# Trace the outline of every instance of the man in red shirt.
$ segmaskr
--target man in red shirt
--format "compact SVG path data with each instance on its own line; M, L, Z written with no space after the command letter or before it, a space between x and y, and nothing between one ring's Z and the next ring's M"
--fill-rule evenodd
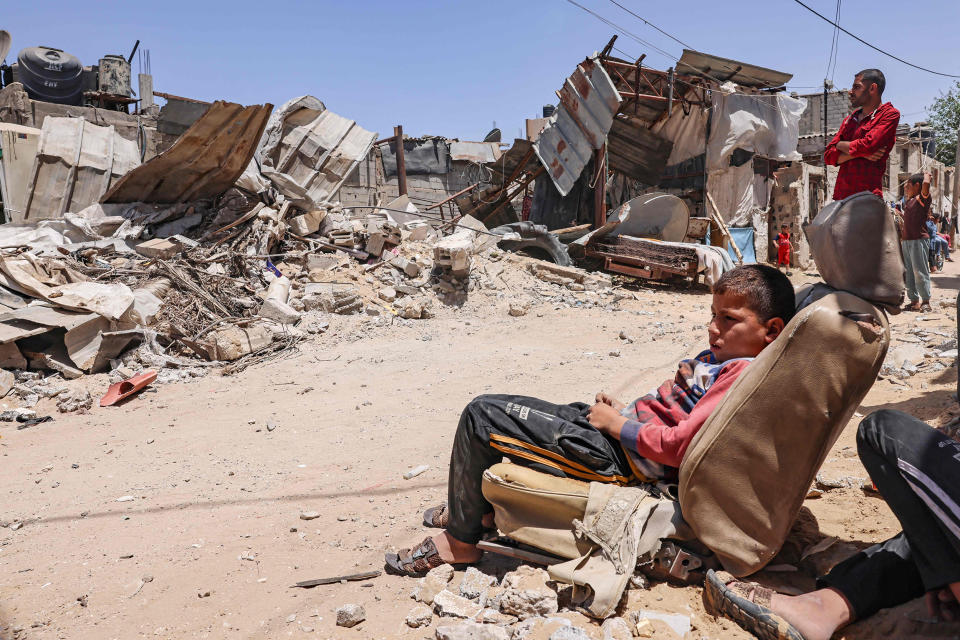
M900 114L890 103L881 103L885 82L884 74L876 69L866 69L855 75L853 86L849 92L851 104L855 109L843 122L838 132L826 147L824 154L825 165L835 165L840 167L833 195L834 200L841 200L856 193L869 191L882 198L882 177L887 167L887 158L895 143Z

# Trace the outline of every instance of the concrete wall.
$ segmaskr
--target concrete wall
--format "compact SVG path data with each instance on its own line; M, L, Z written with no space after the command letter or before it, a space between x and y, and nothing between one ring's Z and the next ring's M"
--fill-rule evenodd
M806 94L798 96L807 100L807 107L801 117L799 136L819 135L820 153L822 153L823 113L823 92L812 94ZM850 112L849 96L846 90L827 92L827 123L828 135L836 134L843 120Z
M813 219L832 195L832 187L823 168L800 162L795 162L775 172L775 184L772 190L770 212L768 218L768 261L776 262L777 249L773 242L779 233L782 224L787 224L790 229L792 241L791 263L793 267L806 268L811 262L810 249L802 230L804 223ZM761 246L757 243L758 261L761 261L760 252Z

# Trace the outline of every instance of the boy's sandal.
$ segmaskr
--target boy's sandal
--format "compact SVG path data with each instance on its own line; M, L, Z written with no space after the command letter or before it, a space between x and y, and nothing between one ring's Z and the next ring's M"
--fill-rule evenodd
M446 529L449 522L449 511L445 502L441 504L430 508L423 512L423 522L424 526L428 527ZM496 528L483 527L483 534L496 533Z
M762 640L805 640L803 635L785 620L769 608L774 591L754 583L737 582L730 573L708 570L705 585L704 593L708 610L715 615L722 615L736 622L739 626Z
M919 309L922 312L932 312L932 308L928 301L924 303L922 303Z
M403 549L396 553L385 553L385 565L389 573L414 577L421 577L432 569L447 563L441 559L432 538L426 537L418 546L411 549Z
M921 310L921 306L919 302L915 302L905 306L901 309L904 311L912 311L916 312Z

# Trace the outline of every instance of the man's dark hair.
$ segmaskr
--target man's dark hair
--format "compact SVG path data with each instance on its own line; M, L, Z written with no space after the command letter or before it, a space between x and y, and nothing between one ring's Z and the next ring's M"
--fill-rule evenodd
M871 83L872 84L877 84L878 94L881 96L885 88L885 76L879 69L866 69L855 74L855 78L859 76L868 90Z
M924 178L924 174L920 173L916 173L909 176L908 182L912 184L918 184L922 185Z
M744 296L748 300L748 305L759 317L762 323L779 316L786 324L795 315L795 298L794 289L788 278L777 269L767 265L753 264L738 267L723 274L712 288L714 293L732 293Z

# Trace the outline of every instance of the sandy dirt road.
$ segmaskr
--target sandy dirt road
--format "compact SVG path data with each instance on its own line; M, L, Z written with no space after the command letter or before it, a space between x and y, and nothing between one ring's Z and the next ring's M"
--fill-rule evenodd
M461 407L478 393L513 391L559 401L588 401L602 388L630 400L672 374L676 361L704 346L708 293L642 289L609 309L535 305L525 317L509 317L505 295L476 295L458 310L444 310L434 319L381 327L367 317L330 317L331 330L302 344L297 354L226 377L212 374L189 384L164 384L118 408L95 408L87 415L59 415L47 399L36 408L57 420L20 431L7 422L0 425L0 560L0 638L267 638L290 637L363 638L433 638L432 629L408 629L402 619L412 607L412 580L387 575L364 583L337 584L306 590L289 588L296 581L382 568L383 551L417 542L425 535L418 516L422 508L445 499L448 451ZM842 554L892 535L898 526L883 502L856 489L836 489L806 503L822 533L842 540L825 556ZM955 411L956 365L938 373L919 373L901 385L878 380L859 413L891 406L937 422ZM659 585L646 592L631 592L630 605L692 616L695 628L690 637L749 638L730 623L705 615L699 589ZM936 638L942 629L918 621L923 610L915 603L851 627L845 638L879 638L904 631ZM866 475L853 450L856 419L846 429L824 466L824 476ZM955 311L938 306L926 321L905 313L891 319L895 338L919 323L953 333ZM351 630L335 627L335 608L350 602L365 606L368 620ZM950 263L946 274L936 276L935 303L956 296L958 269ZM99 396L108 384L105 374L71 382ZM783 581L801 589L812 584L812 574L799 572ZM482 567L501 574L511 563L489 558ZM402 480L402 473L424 463L431 469L413 479ZM320 513L316 520L299 519L306 510ZM631 344L618 337L621 330L637 339Z

